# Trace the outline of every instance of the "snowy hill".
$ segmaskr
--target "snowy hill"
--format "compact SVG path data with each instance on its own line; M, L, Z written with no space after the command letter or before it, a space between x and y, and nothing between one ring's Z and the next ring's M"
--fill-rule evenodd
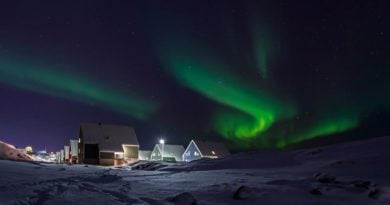
M34 164L22 162L0 160L0 204L143 204L285 204L390 204L390 148L390 136L363 141L351 142L318 148L292 151L270 152L253 152L236 154L224 159L212 160L201 160L189 163L174 163L142 162L126 167L105 167L76 165Z
M23 153L16 149L14 146L1 141L0 142L0 159L12 160L16 160L31 161L33 160L30 156Z

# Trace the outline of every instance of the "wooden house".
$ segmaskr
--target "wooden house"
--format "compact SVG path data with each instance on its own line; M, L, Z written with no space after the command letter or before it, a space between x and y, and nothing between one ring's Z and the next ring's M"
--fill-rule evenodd
M183 160L187 162L195 160L202 158L212 158L212 159L225 157L231 154L230 153L229 151L223 143L218 142L214 142L197 140L191 140L191 141L184 152L182 156Z
M115 165L122 164L126 162L133 162L138 160L139 150L139 143L135 132L133 128L129 126L95 123L82 123L79 130L79 148L80 150L78 158L80 163L90 164L111 165Z
M184 152L184 147L181 145L161 144L156 144L151 154L151 160L155 160L174 161L182 161L182 155Z

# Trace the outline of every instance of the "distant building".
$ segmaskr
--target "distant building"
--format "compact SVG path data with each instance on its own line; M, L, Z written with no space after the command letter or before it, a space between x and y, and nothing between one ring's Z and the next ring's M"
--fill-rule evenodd
M152 152L151 156L151 160L155 160L174 161L182 161L182 155L184 152L184 147L181 145L176 145L164 144L162 147L162 144L156 144ZM163 155L162 154L163 151Z
M57 163L61 163L61 153L62 152L58 151L56 153L56 161Z
M47 151L45 150L39 150L34 153L37 155L46 155L47 153Z
M49 156L48 161L52 162L56 162L56 154L57 153L51 152L47 155Z
M139 156L139 143L135 132L133 128L128 126L104 124L100 123L82 123L79 130L79 138L80 142L79 146L80 150L79 157L79 162L87 164L114 165L123 164L121 163L137 161Z
M152 151L148 150L139 150L139 160L151 160L151 157Z
M69 163L70 155L70 146L65 145L64 148L64 153L65 163Z
M70 162L73 163L78 163L78 158L79 150L78 145L79 141L77 140L70 140Z
M224 157L228 155L230 155L230 153L226 147L223 143L206 141L195 140L191 140L185 151L182 156L183 160L187 162L195 160L202 158L212 158L212 159Z
M63 149L61 149L60 152L60 159L59 163L64 163L65 161L65 153Z

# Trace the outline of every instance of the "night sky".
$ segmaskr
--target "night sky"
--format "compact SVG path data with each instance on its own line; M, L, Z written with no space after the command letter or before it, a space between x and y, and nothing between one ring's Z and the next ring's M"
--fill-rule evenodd
M380 136L390 133L390 59L390 8L387 1L221 1L214 0L188 1L95 1L58 2L14 1L0 2L0 140L19 146L31 145L39 149L46 148L53 151L59 149L71 138L77 138L78 127L81 122L98 122L130 125L135 128L142 149L151 149L158 137L164 137L168 143L186 145L193 137L227 142L232 149L261 149L286 148L300 144L325 143Z

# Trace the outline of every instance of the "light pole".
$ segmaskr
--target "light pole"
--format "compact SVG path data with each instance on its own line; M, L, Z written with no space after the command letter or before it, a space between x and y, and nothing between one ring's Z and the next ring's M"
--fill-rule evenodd
M160 143L162 147L161 160L163 161L164 152L164 148L165 140L164 139L160 139L159 142Z

